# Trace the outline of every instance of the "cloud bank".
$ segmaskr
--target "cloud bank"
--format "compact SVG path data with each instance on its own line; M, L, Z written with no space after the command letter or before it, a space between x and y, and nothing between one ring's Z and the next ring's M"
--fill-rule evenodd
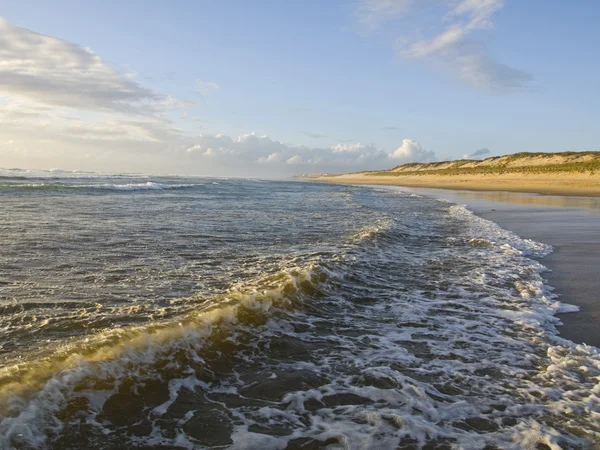
M254 167L254 172L264 176L271 174L293 175L303 172L338 172L381 169L404 163L418 161L430 161L436 158L434 152L425 150L414 140L404 139L402 145L392 152L387 152L371 144L339 144L329 147L315 148L304 146L286 144L266 136L259 136L253 133L233 138L223 135L203 135L194 139L194 144L185 150L189 158L197 161L234 169L245 167Z

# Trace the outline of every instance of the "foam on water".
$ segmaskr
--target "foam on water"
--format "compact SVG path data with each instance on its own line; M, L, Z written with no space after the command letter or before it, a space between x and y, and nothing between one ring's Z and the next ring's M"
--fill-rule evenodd
M207 185L210 181L206 180L199 182L180 182L193 180L177 177L155 177L151 179L147 175L115 174L78 171L68 171L60 169L42 170L15 170L0 169L0 190L17 191L34 191L43 190L52 191L65 189L87 191L91 190L110 191L158 191L180 189L188 189Z
M336 244L337 251L317 251L286 257L265 257L275 268L234 283L210 297L180 299L176 305L185 305L178 315L137 326L127 326L77 339L56 349L46 359L26 359L0 371L0 448L115 448L119 446L194 448L273 449L314 448L380 449L445 448L480 449L592 448L600 444L600 350L566 341L557 335L555 313L575 309L560 302L543 280L544 267L535 259L552 251L549 246L520 238L458 206L395 193L342 192L345 208L371 207L372 223L351 230L344 242ZM399 197L399 207L394 211L391 195Z
M111 178L124 178L129 177L144 178L148 178L148 175L125 174L121 174L75 170L52 169L46 170L24 169L4 169L0 168L0 177L13 178L22 177L20 178L39 179L64 179Z
M127 191L162 190L191 188L204 185L202 184L168 184L152 182L138 183L115 184L111 183L93 184L72 184L53 182L47 183L18 183L0 184L0 188L25 189L57 189L61 188L74 189L99 189L104 190Z
M110 184L98 184L76 185L68 186L72 188L87 188L98 189L121 190L125 191L138 190L155 190L180 189L201 186L203 184L167 184L151 182L147 182L145 183Z
M159 361L168 361L172 354L180 350L193 353L196 347L201 347L204 340L212 335L214 327L218 327L221 334L239 324L241 314L252 312L268 313L274 303L281 305L289 304L289 294L300 289L318 278L323 278L324 274L318 275L314 272L315 267L311 265L305 269L292 267L266 279L255 281L259 287L247 286L234 286L222 297L211 302L218 307L200 312L193 312L175 321L154 322L149 326L110 331L56 350L52 357L39 361L32 361L7 367L0 370L0 386L1 412L15 417L5 417L0 424L0 447L9 448L15 441L35 446L43 445L48 434L62 430L62 425L55 415L87 378L93 377L95 381L106 380L118 386L119 382L132 375L129 371L133 364L140 373ZM113 389L102 392L92 392L96 409L91 411L92 416L98 414L106 399L117 391ZM153 409L154 415L165 411L174 400ZM24 401L32 392L31 401ZM202 382L192 381L201 387ZM197 361L202 361L197 357L192 357ZM178 382L171 380L170 385Z

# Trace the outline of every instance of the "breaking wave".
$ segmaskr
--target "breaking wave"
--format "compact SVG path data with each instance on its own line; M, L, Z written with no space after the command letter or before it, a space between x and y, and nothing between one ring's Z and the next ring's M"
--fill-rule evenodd
M75 189L97 189L104 190L127 191L163 190L192 188L202 186L204 184L167 184L147 181L149 182L137 183L115 184L110 183L94 184L72 184L59 182L33 183L10 183L0 184L0 189Z
M201 184L165 184L153 182L147 182L145 183L112 184L94 184L70 186L68 187L77 188L106 189L111 190L120 190L124 191L141 190L156 190L179 189L191 188L203 185Z

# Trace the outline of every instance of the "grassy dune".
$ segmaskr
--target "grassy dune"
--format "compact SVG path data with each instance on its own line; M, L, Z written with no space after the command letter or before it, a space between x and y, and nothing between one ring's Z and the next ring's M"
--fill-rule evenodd
M312 176L308 178L333 183L372 184L383 184L413 187L427 187L464 190L524 192L565 195L600 196L600 152L584 152L542 153L520 153L478 160L462 160L427 163L411 163L398 166L388 170L359 172L349 174Z
M428 163L411 163L397 166L390 170L366 172L367 175L374 176L425 175L451 175L508 174L541 174L564 173L600 173L600 152L579 152L545 153L519 153L496 157L491 157L484 160L462 160Z

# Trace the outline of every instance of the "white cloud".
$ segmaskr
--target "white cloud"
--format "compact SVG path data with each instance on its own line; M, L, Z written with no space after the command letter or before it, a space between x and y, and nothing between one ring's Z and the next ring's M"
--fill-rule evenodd
M8 101L0 105L0 131L4 134L18 135L22 134L28 141L35 138L44 138L51 136L55 139L112 142L136 142L157 143L173 138L176 132L169 122L159 117L147 117L139 121L137 116L129 117L120 115L114 116L94 115L83 118L73 113L69 110L46 108L20 102Z
M403 139L402 145L389 155L389 158L397 162L403 163L414 162L423 162L430 161L435 159L435 153L431 151L423 149L419 143L410 139Z
M161 95L137 83L132 75L120 73L112 68L91 50L67 41L14 26L0 17L0 136L20 141L19 151L8 152L4 149L0 150L0 156L6 164L28 167L83 163L88 169L121 170L120 164L129 164L128 170L143 170L154 166L161 167L154 159L181 146L181 132L162 115L186 104L166 95ZM147 158L139 158L140 153L146 154Z
M280 163L282 159L282 156L280 152L276 152L269 154L266 158L264 157L259 157L257 160L258 163L263 163L261 162L270 163Z
M400 55L406 59L423 61L448 73L474 88L485 91L503 93L517 92L529 89L532 78L530 74L495 61L487 53L481 37L475 39L472 34L494 28L492 16L503 8L504 0L434 0L430 2L420 2L418 9L416 1L409 12L407 1L363 0L359 11L377 11L377 23L393 19L410 17L410 22L400 29L418 28L420 38L412 38L405 36L398 40ZM424 38L423 24L430 23L430 7L432 3L447 11L439 17L438 31ZM370 16L366 12L361 22ZM380 6L373 9L373 4Z
M401 51L401 54L409 58L422 58L436 56L443 56L447 54L447 52L453 49L461 42L465 35L466 31L463 27L454 25L450 27L440 35L429 41L419 41L414 43L404 50Z
M0 17L0 94L28 101L51 106L74 108L89 111L113 111L140 114L145 112L145 104L163 101L163 97L151 90L141 86L129 76L116 72L91 50L67 41L13 26Z
M496 62L487 56L481 43L469 39L469 35L477 30L489 29L493 27L492 15L503 7L503 0L463 0L455 8L451 10L448 16L454 22L438 35L428 40L420 40L401 50L401 54L407 58L428 60L435 64L439 65L464 82L477 89L495 92L511 92L524 90L528 88L531 76L521 71Z
M209 156L212 162L233 171L243 168L246 172L261 175L290 175L302 172L338 172L383 169L399 163L435 160L435 154L431 151L423 149L419 143L410 139L404 139L401 146L391 153L370 144L350 143L337 144L331 147L317 148L288 144L272 139L267 136L260 136L253 133L233 138L223 135L202 135L194 139L194 145L188 148L186 153L200 163L207 160ZM206 149L212 149L208 155Z
M360 152L365 148L362 144L358 143L347 143L343 144L337 144L331 147L331 150L335 153L347 152L351 152L355 153Z
M342 172L381 169L403 162L433 159L432 153L424 150L415 141L405 140L400 148L391 153L370 144L348 143L319 148L284 143L266 136L248 134L235 137L224 135L203 134L193 137L179 135L157 119L156 123L119 120L110 118L94 121L52 116L47 120L29 119L2 120L4 111L0 110L0 134L5 142L10 141L19 142L18 148L28 151L9 150L12 146L0 144L0 157L4 157L4 165L27 167L34 161L41 167L45 166L115 171L120 170L228 176L286 176L307 172Z
M220 88L220 87L217 83L208 81L196 80L194 84L194 91L203 96L207 96L210 92L221 89Z
M300 155L296 155L291 157L286 161L286 164L297 165L302 164L303 162L302 158Z

